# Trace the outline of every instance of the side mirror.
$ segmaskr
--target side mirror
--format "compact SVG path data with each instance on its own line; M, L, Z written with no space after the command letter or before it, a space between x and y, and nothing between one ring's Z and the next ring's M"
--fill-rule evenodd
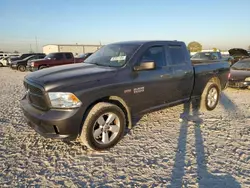
M150 70L155 69L156 65L155 67L155 62L151 61L149 62L142 62L139 66L135 66L134 69L134 70L138 71L145 70Z

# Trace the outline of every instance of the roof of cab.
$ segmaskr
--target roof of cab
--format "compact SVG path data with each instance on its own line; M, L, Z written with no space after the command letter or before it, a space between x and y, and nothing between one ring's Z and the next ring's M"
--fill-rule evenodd
M140 41L126 41L111 43L114 44L134 44L141 45L149 43L157 42L166 43L174 43L172 42L177 43L183 43L183 42L175 40L169 41L171 40L142 40Z

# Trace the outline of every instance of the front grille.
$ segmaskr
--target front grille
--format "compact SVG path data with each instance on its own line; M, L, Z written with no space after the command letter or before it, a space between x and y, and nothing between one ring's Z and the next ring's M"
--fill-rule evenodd
M37 108L42 110L46 110L47 108L47 104L45 96L43 90L39 87L33 84L27 83L29 82L24 82L24 85L27 91L28 91L27 94L27 98L32 105Z
M33 85L29 84L26 82L24 82L24 85L27 90L29 90L29 92L37 95L43 95L43 91L39 88Z

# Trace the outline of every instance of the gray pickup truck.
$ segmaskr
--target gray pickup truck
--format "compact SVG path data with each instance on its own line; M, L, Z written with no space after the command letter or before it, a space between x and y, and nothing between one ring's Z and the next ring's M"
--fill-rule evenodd
M24 85L26 89L26 93L21 101L21 106L28 124L45 137L66 139L74 139L78 138L84 144L90 148L96 150L101 150L109 148L115 145L122 137L126 127L132 128L132 118L149 112L184 103L194 98L201 98L201 107L206 110L213 110L217 105L221 91L226 87L229 73L229 64L226 62L217 62L192 65L186 46L183 42L175 41L133 41L131 42L122 42L106 45L92 55L83 63L59 66L41 70L27 75L24 80Z

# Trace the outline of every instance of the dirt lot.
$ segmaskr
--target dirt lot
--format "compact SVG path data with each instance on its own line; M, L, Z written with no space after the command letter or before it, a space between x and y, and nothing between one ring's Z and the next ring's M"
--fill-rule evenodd
M34 132L25 122L19 106L19 101L24 93L22 81L26 73L15 72L8 68L0 68L0 177L0 187L28 186L43 185L50 187L67 187L100 186L104 184L108 187L138 187L157 186L172 187L250 187L250 90L227 89L222 95L219 106L213 112L199 113L183 110L183 105L152 113L143 117L132 130L128 132L118 145L109 151L98 153L87 150L76 142L65 143L58 140L45 139Z

